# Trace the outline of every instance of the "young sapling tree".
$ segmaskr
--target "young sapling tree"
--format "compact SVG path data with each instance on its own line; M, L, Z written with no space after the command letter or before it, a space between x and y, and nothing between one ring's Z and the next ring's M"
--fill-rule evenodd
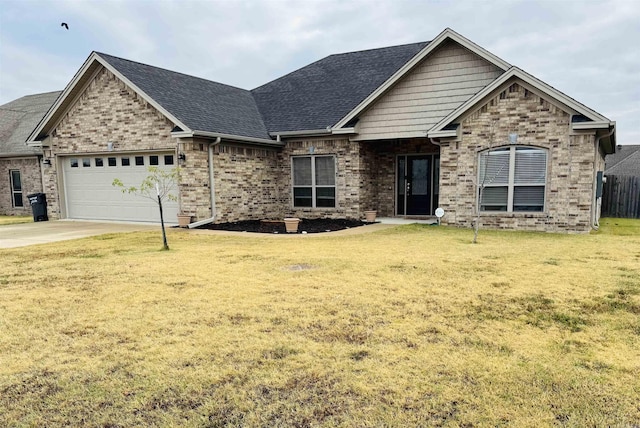
M494 142L494 131L495 121L491 123L488 148L480 155L478 185L478 194L476 210L476 217L473 225L474 229L473 244L477 244L477 239L479 232L483 197L485 188L496 180L508 166L508 159L506 162L498 156L492 156L492 153L495 151L493 146Z
M171 192L175 190L179 175L179 168L177 167L170 170L161 169L155 166L148 166L149 173L138 186L131 186L127 187L121 180L117 178L113 180L112 185L120 188L123 193L134 194L151 200L158 204L160 215L163 240L163 250L169 250L164 224L162 203L164 200L177 201L177 197Z

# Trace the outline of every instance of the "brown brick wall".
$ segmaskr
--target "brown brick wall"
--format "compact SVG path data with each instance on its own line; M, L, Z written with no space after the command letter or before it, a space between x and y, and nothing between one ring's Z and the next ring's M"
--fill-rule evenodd
M185 154L185 160L180 164L179 202L182 212L190 215L197 220L203 220L211 217L211 211L209 181L208 150L208 142L201 140L189 138L180 140L178 144L179 152Z
M490 147L508 145L508 134L518 133L518 145L529 145L548 149L548 162L545 212L539 213L486 213L481 216L481 227L505 229L534 230L556 232L586 232L590 230L591 205L593 192L594 166L596 159L593 134L570 134L570 115L547 101L517 84L512 84L462 121L462 141L443 144L441 150L440 206L445 209L444 223L470 227L475 219L476 205L478 153Z
M166 149L175 149L176 143L170 134L173 124L108 70L102 69L79 97L61 121L52 132L47 141L54 156L75 153L90 153L107 152L107 142L115 142L114 151ZM61 173L57 175L59 166L55 161L51 168L44 168L43 180L49 206L49 216L56 219L61 216L59 187L62 183Z
M278 219L284 218L284 212L280 196L279 179L280 175L279 170L278 152L274 149L233 145L223 143L215 147L214 170L216 197L216 222L223 222L243 220Z
M27 195L34 193L42 192L42 181L40 171L40 164L37 158L6 158L0 159L0 215L31 215L32 211L28 200ZM22 188L23 202L24 207L13 207L10 183L10 170L16 170L20 171Z

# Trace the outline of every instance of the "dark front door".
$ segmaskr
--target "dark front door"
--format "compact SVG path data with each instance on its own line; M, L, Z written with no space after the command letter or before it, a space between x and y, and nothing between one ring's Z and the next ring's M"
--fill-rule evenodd
M397 215L433 215L434 208L437 204L437 183L439 171L438 170L438 155L404 155L398 157L397 168Z

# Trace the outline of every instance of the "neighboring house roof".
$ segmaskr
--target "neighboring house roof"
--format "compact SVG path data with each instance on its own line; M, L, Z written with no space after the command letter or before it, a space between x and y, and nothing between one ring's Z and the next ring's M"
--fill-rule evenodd
M623 145L618 147L616 153L606 156L605 161L605 174L609 175L630 176L640 176L640 145Z
M120 73L193 131L202 131L258 138L269 138L266 128L250 91L187 75L100 53L96 53Z
M334 125L386 81L399 69L426 46L428 42L410 44L332 55L311 64L257 88L251 91L257 103L269 131L273 134L284 131L322 130Z
M5 157L31 155L40 154L40 150L26 145L25 141L29 135L37 125L61 93L61 91L50 92L26 96L0 106L0 157Z

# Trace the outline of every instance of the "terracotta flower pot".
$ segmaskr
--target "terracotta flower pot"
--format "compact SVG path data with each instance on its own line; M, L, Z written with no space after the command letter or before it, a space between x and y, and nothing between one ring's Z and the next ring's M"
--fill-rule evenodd
M178 219L178 223L179 227L184 228L188 227L188 226L191 222L192 217L191 215L183 214L178 214L177 217Z
M365 221L368 223L372 223L376 221L377 210L367 210L365 212L364 210L365 217Z
M300 220L299 218L284 218L285 227L287 233L297 233Z

